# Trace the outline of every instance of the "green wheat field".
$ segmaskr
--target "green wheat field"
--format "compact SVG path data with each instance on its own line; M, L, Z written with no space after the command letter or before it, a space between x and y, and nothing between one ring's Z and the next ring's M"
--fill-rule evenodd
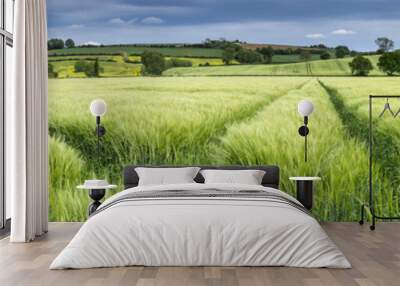
M367 111L369 94L400 94L400 82L398 78L382 77L359 78L351 77L269 77L265 76L219 77L197 77L156 77L53 79L49 81L50 181L50 218L54 221L83 221L87 218L86 209L90 202L86 191L77 190L76 186L88 178L103 177L120 186L117 191L121 190L121 171L124 164L236 164L249 165L276 164L281 167L281 190L294 195L295 187L288 177L298 175L320 176L323 180L316 185L314 215L322 221L357 221L360 203L367 199L368 150L367 141L368 122ZM399 173L393 164L398 162L400 139L400 126L396 121L400 120L387 117L377 122L377 134L381 148L376 151L374 170L375 191L378 211L384 214L399 214ZM101 163L97 165L95 149L94 120L89 111L90 101L100 97L107 102L108 111L103 120L107 132L103 142ZM309 161L306 165L303 160L303 139L296 133L303 120L297 113L297 101L308 98L315 103L315 112L310 116ZM393 101L392 105L397 110L400 106L400 102Z

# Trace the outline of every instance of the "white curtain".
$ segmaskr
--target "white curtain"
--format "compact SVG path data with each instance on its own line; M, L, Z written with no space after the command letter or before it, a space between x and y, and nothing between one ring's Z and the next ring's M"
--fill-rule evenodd
M8 170L6 180L6 186L11 188L11 233L10 242L26 242L30 241L46 232L48 227L48 129L47 106L47 35L46 4L45 0L16 0L15 5L14 56L13 93L7 104L6 119L6 165Z

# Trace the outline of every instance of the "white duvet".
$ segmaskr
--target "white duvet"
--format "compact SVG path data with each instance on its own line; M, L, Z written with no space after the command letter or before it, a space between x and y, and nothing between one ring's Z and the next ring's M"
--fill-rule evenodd
M51 264L50 269L108 267L135 265L156 266L280 266L350 268L350 264L314 218L290 205L253 198L193 198L158 198L134 201L125 201L114 205L89 218L69 244ZM138 192L164 190L202 190L206 188L214 188L230 190L263 190L283 195L295 201L292 197L278 190L260 186L220 184L187 184L183 185L148 186L128 189L109 198L100 208L108 202L131 192Z

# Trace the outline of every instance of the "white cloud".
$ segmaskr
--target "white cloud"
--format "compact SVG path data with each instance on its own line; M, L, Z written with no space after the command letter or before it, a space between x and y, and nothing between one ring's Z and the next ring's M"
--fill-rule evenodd
M130 15L135 14L155 14L178 15L187 15L188 13L192 13L197 10L193 7L187 7L168 5L165 6L161 5L140 5L130 4L110 3L111 7L109 8L113 11L116 11L126 13Z
M354 30L341 29L337 29L337 30L332 31L332 34L337 35L352 35L356 33L357 32L352 31Z
M160 18L151 16L152 17L147 17L141 20L143 21L140 21L144 24L161 24L165 22Z
M127 24L129 25L134 23L137 22L138 18L134 18L130 20L127 20L127 21L120 18L113 18L109 20L108 23L115 25L120 25Z
M84 25L82 24L73 24L69 26L69 28L74 29L79 29L84 27Z
M109 23L118 25L123 24L126 22L120 18L113 18L109 20Z
M314 39L318 39L325 38L325 35L320 33L313 33L311 34L306 34L305 37L307 38Z
M58 23L78 23L82 22L86 23L92 21L104 21L104 19L110 19L114 18L129 19L132 17L138 17L143 18L149 15L185 16L196 14L203 10L202 8L192 7L187 7L172 5L156 5L138 4L120 3L126 1L94 0L51 0L49 6L49 15L54 19L49 26L50 27Z
M97 42L93 41L87 41L89 42L85 42L81 45L87 45L96 46L100 46L101 44Z
M138 18L134 18L130 20L125 23L132 24L138 21Z

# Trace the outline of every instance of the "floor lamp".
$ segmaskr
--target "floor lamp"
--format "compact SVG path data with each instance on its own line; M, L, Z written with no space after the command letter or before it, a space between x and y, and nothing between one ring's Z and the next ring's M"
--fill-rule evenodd
M312 102L308 100L303 100L299 102L298 106L298 110L299 114L303 116L304 120L304 125L299 128L298 130L299 134L305 138L304 153L304 159L306 163L308 158L307 151L308 153L307 146L307 137L309 133L308 122L308 118L314 110L314 106Z
M99 170L100 162L100 139L105 135L106 131L106 130L101 124L101 116L104 116L107 110L106 102L100 99L96 99L91 102L90 106L90 110L92 114L92 115L96 117L96 123L95 134L97 137L97 164L98 166L97 170Z

